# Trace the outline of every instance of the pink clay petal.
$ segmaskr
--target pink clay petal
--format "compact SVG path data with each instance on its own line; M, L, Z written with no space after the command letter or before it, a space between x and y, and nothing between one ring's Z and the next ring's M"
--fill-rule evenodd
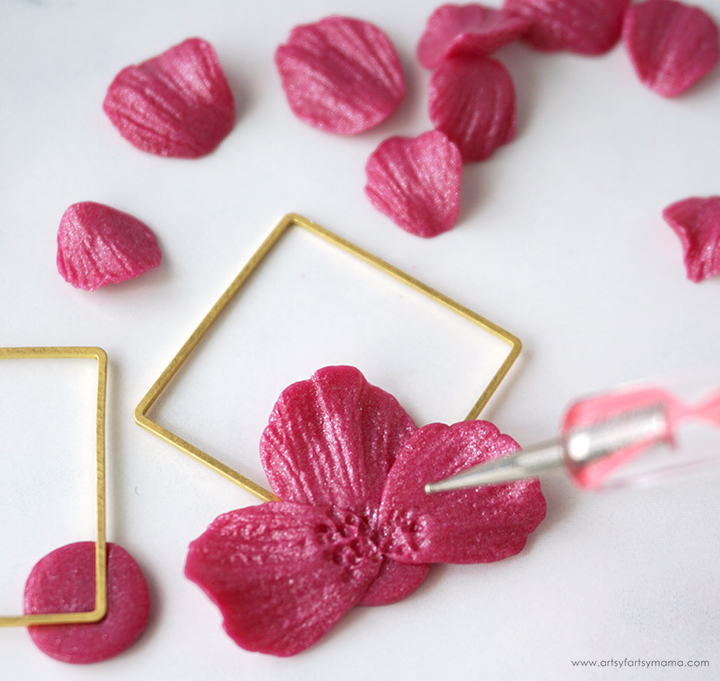
M182 158L197 158L211 153L231 131L235 120L235 103L229 86L212 45L199 38L190 38L162 54L138 65L125 68L115 78L108 89L102 108L123 137L140 150L157 155Z
M546 505L538 480L526 480L508 484L427 495L424 490L424 484L447 477L470 467L508 454L519 448L510 436L500 434L493 424L482 421L468 421L449 426L434 423L421 429L405 444L388 476L379 515L380 531L385 534L384 554L401 562L418 563L471 563L496 561L516 554L524 547L527 537L545 517Z
M319 129L347 135L360 133L381 123L398 107L406 92L400 60L387 35L371 23L345 17L331 16L313 24L299 26L293 29L287 42L276 49L275 60L289 104L294 114L304 122Z
M379 503L385 479L399 449L416 428L412 420L393 396L367 382L361 373L353 367L340 366L321 369L308 380L295 383L283 391L274 408L260 442L261 460L272 488L282 500L321 506L331 505L349 508L373 517Z
M418 45L417 56L420 63L428 69L434 69L446 58L460 55L475 56L489 55L502 46L518 38L531 24L528 18L503 10L496 9L477 4L459 5L447 4L436 9L430 17Z
M124 651L136 641L144 629L149 615L150 599L147 583L141 569L132 557L121 546L107 543L107 615L99 623L29 626L28 630L33 641L45 654L59 661L76 664L94 663L114 657ZM26 614L92 611L95 606L95 542L81 542L64 546L47 555L35 565L25 585L24 608Z
M75 287L90 291L112 283L118 283L137 276L159 265L162 257L157 241L152 231L143 223L132 216L105 205L92 202L82 202L70 206L63 215L58 231L57 267L61 276Z
M619 41L624 13L630 0L504 0L504 9L529 19L531 24L522 38L536 49L543 51L566 51L587 55L599 55L608 51Z
M454 226L459 216L462 167L462 157L457 146L439 131L431 131L414 138L393 137L384 141L370 157L366 165L367 184L364 191L372 204L402 228L414 235L429 238L449 230Z
M263 505L241 509L218 517L203 535L190 544L185 570L186 576L201 587L222 612L225 630L236 643L247 650L282 656L294 655L314 644L351 608L362 598L380 568L382 557L367 535L367 525L350 513L356 524L345 522L344 514L336 515L328 510L292 503L270 502Z
M416 565L398 562L388 558L383 561L380 571L363 598L357 605L364 606L378 606L389 605L400 601L412 594L424 582L429 570L430 565L420 564Z
M682 244L687 277L695 283L720 273L720 196L705 198L690 198L674 203L663 210L663 217L679 237Z
M642 83L662 96L673 97L683 92L714 68L720 58L720 47L718 27L707 13L701 9L670 0L649 0L638 4L631 5L626 14L623 27L623 42L636 72Z
M429 85L429 116L436 129L442 132L459 148L464 162L482 161L490 157L498 147L509 142L514 138L516 130L516 116L515 93L511 77L506 68L498 60L482 57L454 57L444 61L432 74Z

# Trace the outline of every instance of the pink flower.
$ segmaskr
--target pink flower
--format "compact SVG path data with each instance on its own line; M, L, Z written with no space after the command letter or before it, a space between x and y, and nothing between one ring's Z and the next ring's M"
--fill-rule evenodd
M218 517L201 537L190 545L185 576L197 583L222 610L226 632L243 648L281 656L295 655L315 643L353 606L391 604L409 595L422 583L432 562L470 563L495 561L517 554L545 515L545 500L536 480L427 496L423 484L517 449L517 444L486 421L469 421L449 426L434 424L418 429L394 397L367 382L359 371L351 367L329 367L286 389L277 402L261 441L261 458L272 488L282 500L237 510Z

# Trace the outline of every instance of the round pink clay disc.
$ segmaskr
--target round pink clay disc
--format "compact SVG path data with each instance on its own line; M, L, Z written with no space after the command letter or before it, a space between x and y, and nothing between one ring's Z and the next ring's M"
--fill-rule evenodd
M140 636L148 620L150 601L148 586L142 571L131 555L118 545L107 543L107 556L108 608L106 617L98 623L86 624L36 625L27 628L35 644L47 655L57 660L77 664L93 663L112 658L127 649ZM25 613L67 612L92 611L95 604L95 542L80 542L61 547L41 559L32 570L25 587L24 602Z

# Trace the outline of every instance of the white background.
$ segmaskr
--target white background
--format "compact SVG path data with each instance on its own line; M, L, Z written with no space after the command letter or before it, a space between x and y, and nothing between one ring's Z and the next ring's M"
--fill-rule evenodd
M355 610L318 645L293 659L279 659L243 652L222 631L217 610L182 573L187 547L219 513L255 502L252 497L134 425L131 411L268 232L288 212L299 212L408 272L521 337L525 348L517 368L483 415L525 445L554 435L565 405L575 396L646 375L717 362L720 345L720 279L694 284L686 280L679 241L660 218L663 207L686 196L720 195L720 70L677 100L665 100L640 85L621 46L602 58L539 54L515 44L497 54L513 75L518 97L518 138L488 161L465 168L460 221L454 230L430 241L412 237L373 209L363 195L365 159L385 137L427 131L427 73L415 62L414 49L435 3L333 0L247 2L240 0L115 1L3 0L0 14L0 346L99 345L110 354L108 418L108 538L130 550L147 574L153 597L152 617L143 638L123 655L97 666L75 667L52 661L35 648L24 629L0 629L0 676L4 679L198 679L395 679L680 678L677 670L577 670L570 660L710 660L710 669L685 670L681 678L717 678L720 656L720 477L641 491L595 495L578 492L559 474L543 480L549 514L521 555L492 565L438 567L414 596L395 606ZM328 363L356 363L371 381L396 394L418 422L460 420L470 408L497 353L475 332L409 297L407 308L383 307L402 293L353 265L337 267L338 254L309 242L279 252L153 414L238 469L260 478L256 441L281 388ZM0 484L0 613L18 614L25 577L39 557L67 542L92 539L92 363L48 364L0 365L2 464ZM390 34L403 62L409 93L398 111L378 129L350 139L313 130L291 116L272 57L292 26L339 13L372 21ZM236 127L215 153L199 161L164 159L141 153L121 138L101 111L105 90L120 68L146 59L193 35L213 43L239 105ZM89 199L133 214L155 230L165 257L161 267L135 280L90 293L71 288L55 271L56 230L68 205ZM384 321L399 314L414 320L386 334ZM720 2L701 2L719 20ZM350 279L346 289L335 283L339 272Z

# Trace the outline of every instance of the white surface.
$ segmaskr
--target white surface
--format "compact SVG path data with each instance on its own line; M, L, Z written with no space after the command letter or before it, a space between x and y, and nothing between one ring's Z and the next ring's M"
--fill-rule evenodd
M139 428L132 421L132 409L272 227L286 212L297 211L376 254L518 335L526 345L519 366L485 414L524 445L552 435L566 403L576 395L651 374L717 361L720 348L719 279L696 285L686 280L679 241L659 216L664 206L686 196L720 194L720 70L677 101L664 100L638 84L622 47L601 58L537 54L515 44L498 54L515 78L519 109L518 137L488 162L466 168L461 219L454 230L428 242L408 235L372 208L363 195L365 159L390 134L416 135L430 127L426 112L427 75L414 60L414 48L435 2L328 1L255 3L219 0L75 2L71 0L4 1L0 7L0 234L1 345L100 345L110 354L108 444L109 538L131 551L148 575L154 600L151 622L141 641L118 658L94 667L71 667L40 654L23 629L0 629L1 679L131 679L255 679L606 678L613 671L574 668L570 660L709 660L711 667L686 672L693 679L717 678L720 661L720 477L645 491L596 496L579 494L559 476L544 480L549 515L520 556L492 565L438 567L415 595L396 606L355 610L317 646L296 658L279 659L243 652L221 631L218 611L182 573L187 546L219 513L254 502L249 496ZM398 396L418 421L460 419L474 401L478 357L452 321L429 347L414 333L369 352L354 336L381 307L360 304L348 330L316 306L304 309L306 289L276 280L254 292L288 306L287 322L270 306L246 328L236 317L240 347L228 361L228 381L205 384L196 370L178 383L158 411L228 460L258 471L256 442L279 389L325 364L356 361L370 379ZM0 530L2 549L0 612L17 613L26 572L44 553L66 542L93 538L86 500L92 496L86 415L49 419L65 403L64 393L26 389L41 368L16 373L2 365L4 410L17 399L24 408L4 412ZM356 138L340 138L307 127L291 116L273 64L273 52L294 25L337 13L369 19L387 31L403 59L409 94L400 109L379 128ZM143 154L121 139L100 109L105 90L117 72L196 34L213 43L239 103L237 126L214 154L198 161L167 160ZM131 282L90 293L72 289L55 271L55 233L67 206L85 199L105 203L143 219L158 235L165 258L162 267ZM623 668L623 678L678 679L679 670ZM93 373L78 368L75 376L83 396L92 393ZM34 461L42 474L6 473L7 459L25 469ZM322 298L324 273L313 278L312 292ZM75 474L51 473L66 457ZM13 421L21 419L41 432L25 433ZM718 0L701 2L719 20ZM48 507L33 514L38 498Z

